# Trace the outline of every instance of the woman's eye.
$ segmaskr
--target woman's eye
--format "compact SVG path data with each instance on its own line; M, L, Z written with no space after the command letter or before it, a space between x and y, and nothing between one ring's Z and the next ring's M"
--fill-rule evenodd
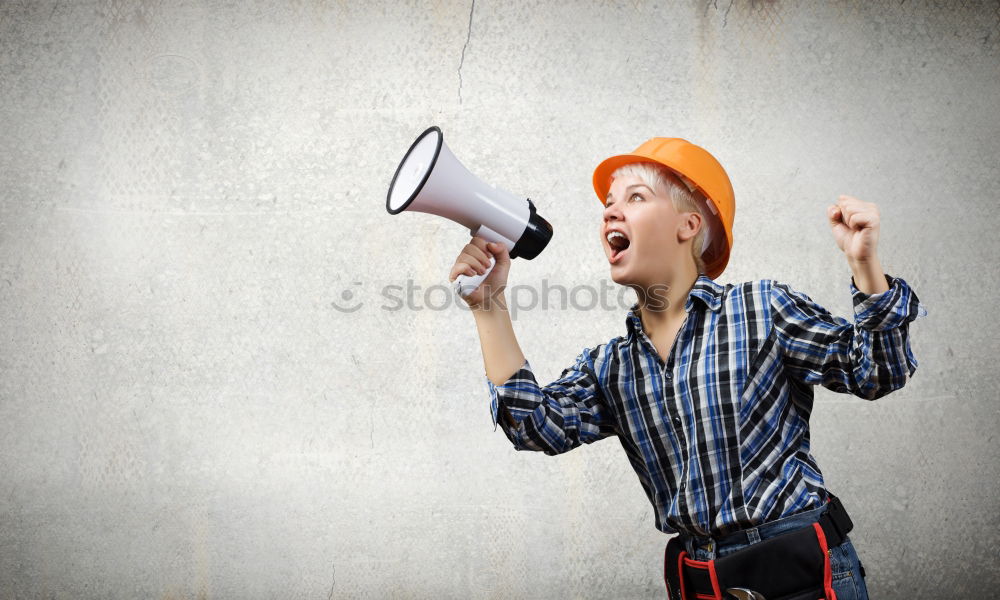
M630 200L634 200L638 198L639 200L643 200L643 197L638 193L634 193L630 198Z

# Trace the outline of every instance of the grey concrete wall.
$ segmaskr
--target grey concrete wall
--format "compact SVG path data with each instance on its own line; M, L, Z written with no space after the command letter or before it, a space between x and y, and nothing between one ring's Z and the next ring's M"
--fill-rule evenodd
M930 312L911 328L919 370L906 388L873 403L819 389L812 425L815 453L829 483L855 514L857 542L874 598L985 597L1000 584L997 334L995 312L1000 140L1000 2L449 2L109 2L2 1L0 10L0 598L660 598L663 536L617 441L606 441L557 457L515 452L490 420L482 360L472 318L439 288L468 234L460 226L423 214L386 215L384 197L396 164L413 138L428 125L441 125L451 150L483 180L533 198L556 235L539 259L514 264L509 284L524 290L514 328L539 377L551 382L579 351L624 332L624 308L616 304L586 310L587 300L529 308L530 288L611 285L597 233L601 211L589 183L596 162L655 136L685 137L715 152L734 180L738 203L734 253L723 283L765 277L787 281L839 315L850 317L849 270L828 229L823 209L841 193L879 204L882 212L881 255L886 272L908 280ZM391 311L386 285L421 285L405 308Z

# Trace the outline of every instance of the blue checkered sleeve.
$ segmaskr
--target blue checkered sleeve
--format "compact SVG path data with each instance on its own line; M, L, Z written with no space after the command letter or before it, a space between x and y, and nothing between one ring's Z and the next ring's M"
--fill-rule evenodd
M546 386L539 386L528 360L507 381L498 386L486 378L491 398L491 408L495 427L499 425L517 450L540 451L550 455L559 454L606 437L614 433L611 417L600 392L596 375L593 369L593 352L585 348L572 366L564 369L559 378Z
M874 400L904 386L918 365L909 343L909 323L927 314L926 309L903 279L885 275L890 290L882 293L869 295L859 291L852 278L850 285L854 310L854 322L834 316L807 296L782 283L772 282L770 293L772 321L787 373L797 380L810 385L818 384L837 392L848 393L870 400Z

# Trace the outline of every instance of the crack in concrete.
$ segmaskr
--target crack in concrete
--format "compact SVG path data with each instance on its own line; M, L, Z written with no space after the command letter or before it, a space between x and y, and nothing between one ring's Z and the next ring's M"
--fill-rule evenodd
M709 7L714 7L717 13L718 11L718 0L709 0L706 2L704 15L707 15ZM732 7L735 0L731 0L729 5L726 9L724 16L723 29L727 25L728 15Z
M459 84L458 94L460 105L462 102L462 87L463 83L462 72L462 68L464 64L466 50L470 41L473 16L475 5L475 0L472 0L469 17L469 20L466 40L462 50L460 63L458 68Z
M336 583L336 575L335 562L331 567L332 582L329 591L328 595L327 600L332 600Z

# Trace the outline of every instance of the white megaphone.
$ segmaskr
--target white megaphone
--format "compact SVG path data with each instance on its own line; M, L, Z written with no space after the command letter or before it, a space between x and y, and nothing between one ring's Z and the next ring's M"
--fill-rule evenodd
M397 168L389 188L386 205L387 211L394 215L407 210L433 214L447 218L468 228L471 235L506 245L511 258L533 259L544 249L552 236L552 226L539 215L530 199L519 197L506 191L489 186L473 175L457 160L444 142L441 130L435 125L422 133L411 146ZM490 265L484 274L471 277L461 273L453 283L456 292L464 297L477 288L488 276L495 264L495 259L490 255Z

